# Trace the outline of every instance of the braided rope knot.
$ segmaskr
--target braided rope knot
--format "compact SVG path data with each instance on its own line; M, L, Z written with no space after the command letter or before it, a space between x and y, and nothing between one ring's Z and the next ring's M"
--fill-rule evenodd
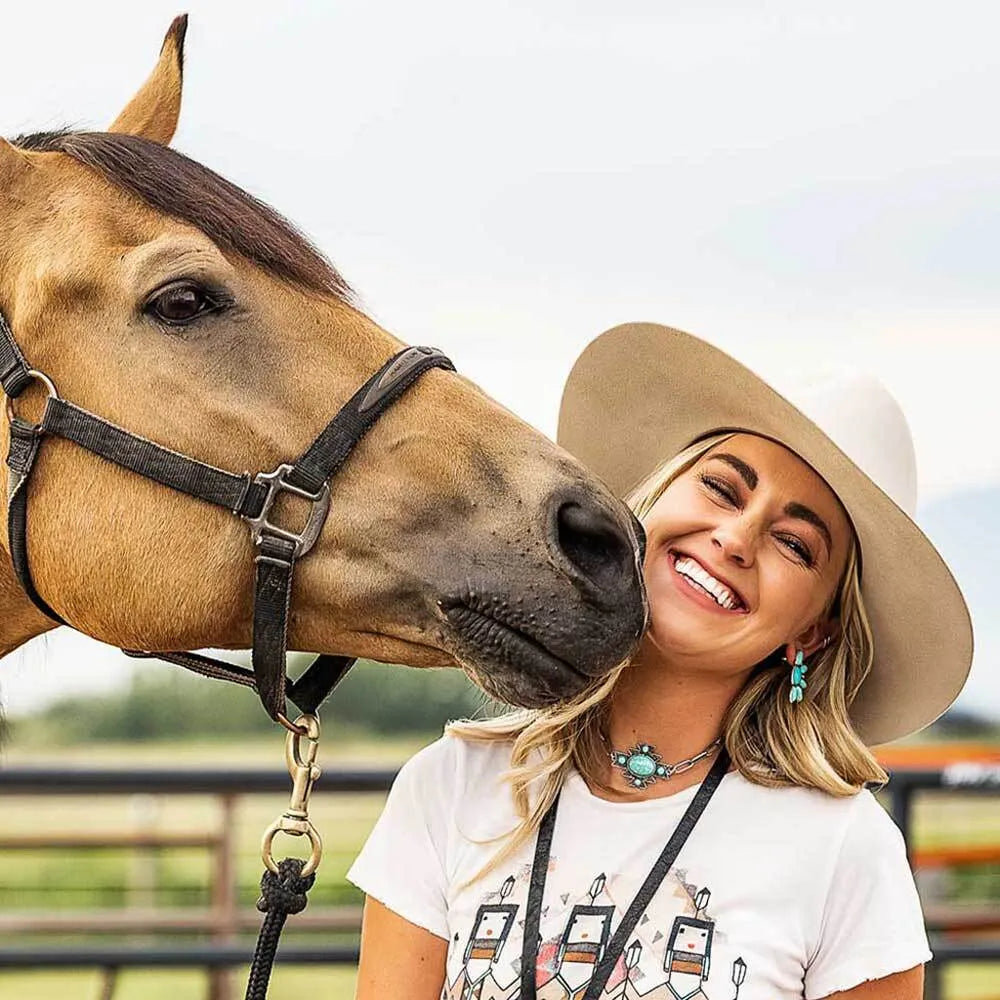
M278 863L279 875L266 869L261 879L261 895L256 904L258 910L263 913L276 912L287 914L296 914L304 910L307 904L307 893L315 882L315 873L303 877L301 873L306 861L296 858L286 858Z

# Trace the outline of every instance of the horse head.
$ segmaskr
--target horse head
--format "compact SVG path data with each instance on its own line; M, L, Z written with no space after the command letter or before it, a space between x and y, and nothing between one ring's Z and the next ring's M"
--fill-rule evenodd
M363 313L346 282L317 249L282 216L206 167L170 148L180 110L186 17L172 23L152 74L106 132L55 131L0 141L0 307L30 365L47 373L63 397L141 436L226 470L269 470L299 454L352 392L404 345ZM462 666L486 691L518 705L537 706L574 694L629 655L645 624L638 525L623 505L577 461L459 374L433 369L371 429L332 482L331 511L314 549L297 570L288 633L290 647L424 666ZM253 556L246 525L229 513L130 473L60 438L45 440L30 486L30 568L39 593L73 627L109 644L150 649L247 648L251 633ZM8 553L0 562L0 598L4 611L0 648L4 653L52 626L16 585ZM16 402L19 415L37 420L43 390L34 385ZM293 500L281 516L301 517Z

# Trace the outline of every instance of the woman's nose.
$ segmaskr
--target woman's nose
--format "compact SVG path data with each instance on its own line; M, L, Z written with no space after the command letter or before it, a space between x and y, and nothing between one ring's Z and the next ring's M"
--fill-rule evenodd
M743 566L751 565L753 558L753 547L752 532L749 525L733 520L720 525L712 533L713 544L721 551L725 558L732 559Z

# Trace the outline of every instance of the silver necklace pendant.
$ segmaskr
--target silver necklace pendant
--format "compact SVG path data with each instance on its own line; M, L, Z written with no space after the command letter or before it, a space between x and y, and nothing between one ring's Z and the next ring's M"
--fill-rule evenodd
M696 756L672 764L664 762L651 744L638 744L627 751L610 750L609 757L614 767L620 771L628 784L633 788L644 789L659 779L669 780L673 774L685 771L710 754L713 749L721 743L721 739L716 739L710 746Z

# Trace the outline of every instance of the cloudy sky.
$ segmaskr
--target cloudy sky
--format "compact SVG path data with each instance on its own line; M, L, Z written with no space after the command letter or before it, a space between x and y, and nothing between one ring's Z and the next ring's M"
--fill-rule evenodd
M442 346L470 378L546 432L554 435L561 384L582 347L601 330L625 320L653 320L696 332L767 375L787 367L856 365L876 372L898 398L911 423L918 459L921 522L961 574L978 630L977 664L959 705L1000 716L1000 630L991 605L1000 558L1000 446L997 442L1000 291L1000 132L995 125L995 95L1000 91L999 14L993 4L838 3L516 2L237 2L37 2L6 9L0 66L0 135L63 126L105 128L148 74L172 16L189 11L184 108L174 145L274 205L311 235L355 286L370 314L406 340ZM120 683L131 661L80 636L57 633L6 658L0 684L9 711L16 713L62 689Z

